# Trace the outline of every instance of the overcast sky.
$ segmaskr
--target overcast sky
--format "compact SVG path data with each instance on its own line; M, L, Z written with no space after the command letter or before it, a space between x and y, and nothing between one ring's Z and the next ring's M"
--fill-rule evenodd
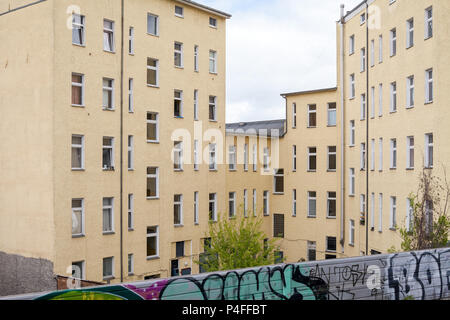
M280 97L281 93L292 92L336 86L336 22L339 18L341 2L346 5L345 11L353 9L362 0L200 0L196 0L201 3L226 12L233 16L227 23L227 122L252 121L285 118L285 108L284 99Z

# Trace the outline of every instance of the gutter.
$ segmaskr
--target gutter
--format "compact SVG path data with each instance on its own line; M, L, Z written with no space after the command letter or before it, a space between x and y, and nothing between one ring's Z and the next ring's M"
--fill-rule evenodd
M344 10L345 6L341 4L341 10L340 31L340 82L341 86L340 90L341 110L341 177L340 208L341 212L340 227L340 236L341 252L344 253L345 241L345 206L344 202L345 198L345 111L345 106L344 79L344 28L345 24L344 17Z
M123 283L123 157L123 110L124 78L124 0L121 0L121 60L120 83L120 170L120 232L120 282Z

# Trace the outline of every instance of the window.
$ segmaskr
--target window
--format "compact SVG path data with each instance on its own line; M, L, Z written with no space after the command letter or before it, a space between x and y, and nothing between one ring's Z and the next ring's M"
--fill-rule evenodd
M407 96L406 107L409 108L413 108L414 106L414 76L411 76L407 78L407 89L406 98Z
M317 125L317 109L316 105L308 105L308 127L311 128L315 128Z
M361 120L365 120L366 118L366 94L361 94Z
M217 170L217 159L216 148L216 144L209 144L209 169L210 171L214 171Z
M114 52L115 48L114 29L114 22L105 19L104 22L104 28L103 32L104 40L104 50L110 52Z
M284 169L276 169L274 173L274 193L277 194L283 194L284 192Z
M383 61L383 36L381 35L379 35L379 63L382 63Z
M174 224L175 226L179 226L183 225L183 196L181 195L174 195Z
M128 275L133 275L134 273L134 255L132 254L128 254Z
M371 171L375 171L375 139L372 139L371 142L371 157L370 155L371 160L370 167L371 167Z
M328 192L327 195L327 218L336 218L336 192Z
M236 146L232 145L233 146L229 146L229 170L231 171L235 171L236 169Z
M149 112L147 114L147 142L151 143L155 143L159 142L159 113Z
M296 217L297 213L297 194L296 189L293 189L292 198L292 216L295 217Z
M194 170L197 171L199 170L199 140L194 140Z
M217 221L217 194L215 193L210 193L209 196L209 220L212 221Z
M134 168L134 137L131 135L129 135L128 138L128 170L133 170Z
M114 108L114 81L113 79L103 78L103 108L107 110L113 110Z
M209 120L212 121L216 121L217 119L216 109L216 105L217 97L215 96L209 96Z
M194 224L197 225L199 224L199 192L194 192Z
M71 164L72 170L83 170L84 168L84 136L82 135L72 135L72 149Z
M159 227L157 226L153 226L151 227L147 227L147 249L146 251L147 259L152 258L158 257L159 255Z
M337 121L336 112L336 103L328 103L328 126L336 126Z
M159 60L151 58L147 58L147 84L148 86L157 87L159 86Z
M196 45L194 47L194 71L197 72L199 71L199 47L200 46Z
M391 197L390 200L391 207L390 216L390 228L391 230L395 230L397 225L396 220L396 208L397 210L396 203L396 197Z
M397 111L397 87L396 82L392 82L390 86L391 95L390 104L390 112L392 113Z
M103 149L102 166L103 170L114 170L114 138L110 137L103 137Z
M379 116L380 118L383 114L383 84L379 84Z
M103 233L113 233L114 231L113 216L113 198L103 198Z
M256 206L257 198L256 189L253 189L252 198L253 199L252 208L253 215L256 216L257 214L256 210Z
M244 216L247 217L248 217L248 193L247 189L244 189Z
M379 230L377 230L381 233L383 229L383 195L381 192L379 195Z
M174 143L173 156L173 165L174 171L182 171L183 169L183 143L179 141L175 141Z
M252 156L253 172L256 172L257 170L257 145L255 144L253 144Z
M114 257L110 257L106 258L103 258L103 279L106 280L114 278Z
M181 242L176 242L176 256L177 258L186 256L185 255L185 242L183 241L179 241Z
M175 16L182 17L184 17L184 8L179 6L175 6Z
M366 50L367 49L363 48L361 50L361 60L360 71L363 72L365 71L366 63Z
M354 54L355 48L355 37L353 34L351 37L350 35L349 42L349 55L350 55Z
M328 237L327 235L326 240L326 251L329 252L336 252L337 248L337 246L336 237Z
M268 216L269 214L269 191L264 191L263 194L263 214L264 216Z
M361 225L363 225L365 224L366 216L366 199L365 194L361 194L360 197L360 219Z
M412 18L408 20L407 23L406 29L407 33L406 37L407 41L406 47L409 48L414 46L414 19Z
M375 193L372 193L371 196L370 205L370 209L371 221L370 223L371 231L374 231L375 225Z
M396 30L395 28L390 31L390 56L392 57L396 55L397 49L397 37Z
M197 121L198 119L198 91L196 88L194 91L194 120Z
M159 168L155 167L147 167L147 191L146 195L147 199L155 199L159 197Z
M372 39L371 41L370 50L370 64L372 68L375 64L375 40Z
M430 7L425 10L425 39L428 39L432 37L433 35L433 9L434 8Z
M315 218L316 216L316 192L312 191L309 191L308 194L308 218Z
M408 232L412 231L414 215L413 216L414 210L411 204L411 199L407 198L406 201L406 231Z
M134 54L134 29L135 28L131 27L129 29L129 54L132 55Z
M229 204L228 208L229 218L231 218L235 217L236 213L236 193L234 192L229 192Z
M72 106L84 106L84 75L80 74L72 73L72 100L71 102Z
M396 139L391 139L391 144L390 142L391 150L391 159L390 168L392 169L396 169L397 167L397 143Z
M328 149L328 171L336 171L337 164L337 160L336 151L337 150L336 146L329 146Z
M355 120L351 120L350 123L350 134L349 141L350 139L349 146L355 146Z
M128 230L130 231L134 229L134 195L132 194L128 194Z
M317 148L315 147L309 147L308 150L308 171L316 171L317 169Z
M354 220L350 220L350 226L349 230L350 234L349 239L349 245L354 246L355 242L355 222Z
M183 91L179 90L174 90L174 117L182 118L183 116Z
M426 83L425 102L427 103L431 103L433 100L433 94L434 96L433 87L433 69L430 69L426 71Z
M307 244L307 253L308 261L316 261L316 242L310 241L308 241Z
M297 125L297 107L296 103L293 103L292 106L292 128L295 129Z
M217 19L210 17L209 18L209 26L216 28L217 28Z
M217 74L217 52L212 50L210 50L209 53L209 72L215 74Z
M349 181L350 186L349 187L349 194L350 196L354 196L355 194L355 170L354 168L350 168Z
M134 80L131 78L129 78L129 84L128 101L128 109L129 113L133 113L134 111Z
M178 42L175 42L174 45L174 63L175 67L183 68L183 44Z
M152 35L157 36L159 35L159 17L155 15L148 13L147 18L147 33Z
M296 145L293 145L292 152L292 161L293 171L296 172L297 168L297 150Z
M414 167L414 153L415 143L414 138L413 136L409 136L408 138L407 136L407 169L413 169Z
M274 214L273 217L273 227L274 233L273 237L276 238L284 238L284 215L282 214Z
M370 116L373 120L375 117L375 86L371 87L370 102Z
M85 45L85 16L76 14L72 14L72 44L83 46Z
M80 261L76 262L72 262L72 278L83 280L85 279L85 261Z
M365 143L361 143L361 150L360 168L363 172L366 168L366 145Z
M249 157L249 146L250 145L246 144L244 146L244 171L248 171Z
M427 235L430 235L433 231L433 224L434 220L433 215L433 202L429 200L426 200L425 203L425 231Z
M263 168L265 172L268 172L269 170L269 150L266 146L263 150Z
M361 25L365 23L366 21L366 14L364 13L360 15L360 23Z
M75 237L80 236L84 236L84 229L85 229L84 225L85 221L84 214L84 199L72 199L72 236Z
M379 170L380 172L383 171L383 138L380 138L379 141Z
M431 133L425 135L425 167L428 168L433 168L434 156L433 158L434 141L433 134Z
M354 99L355 97L356 92L355 87L355 74L351 74L350 77L350 91L349 96L350 94L350 99Z

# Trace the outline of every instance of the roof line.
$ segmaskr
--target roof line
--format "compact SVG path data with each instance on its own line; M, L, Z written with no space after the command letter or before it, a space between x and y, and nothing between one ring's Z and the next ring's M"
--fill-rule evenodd
M286 97L289 96L307 94L314 93L327 92L336 91L337 89L337 87L333 87L329 88L325 88L312 90L302 91L297 92L285 93L281 94L282 97Z
M5 14L11 13L25 8L44 2L48 0L39 0L19 7L14 8L4 12L0 12L0 16L7 15Z
M244 123L245 124L264 123L262 122L278 122L287 121L284 119L274 119L272 120L266 120L250 121L245 121L229 123L226 123L226 125L232 125Z
M212 13L225 18L228 19L229 19L233 16L229 14L224 12L207 6L190 0L175 0L175 1L189 5L208 12Z

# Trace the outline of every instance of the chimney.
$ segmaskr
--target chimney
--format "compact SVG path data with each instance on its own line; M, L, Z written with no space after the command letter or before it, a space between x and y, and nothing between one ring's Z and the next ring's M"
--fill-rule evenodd
M342 4L340 6L340 18L342 23L345 21L343 21L344 19L344 12L345 6L346 5Z

